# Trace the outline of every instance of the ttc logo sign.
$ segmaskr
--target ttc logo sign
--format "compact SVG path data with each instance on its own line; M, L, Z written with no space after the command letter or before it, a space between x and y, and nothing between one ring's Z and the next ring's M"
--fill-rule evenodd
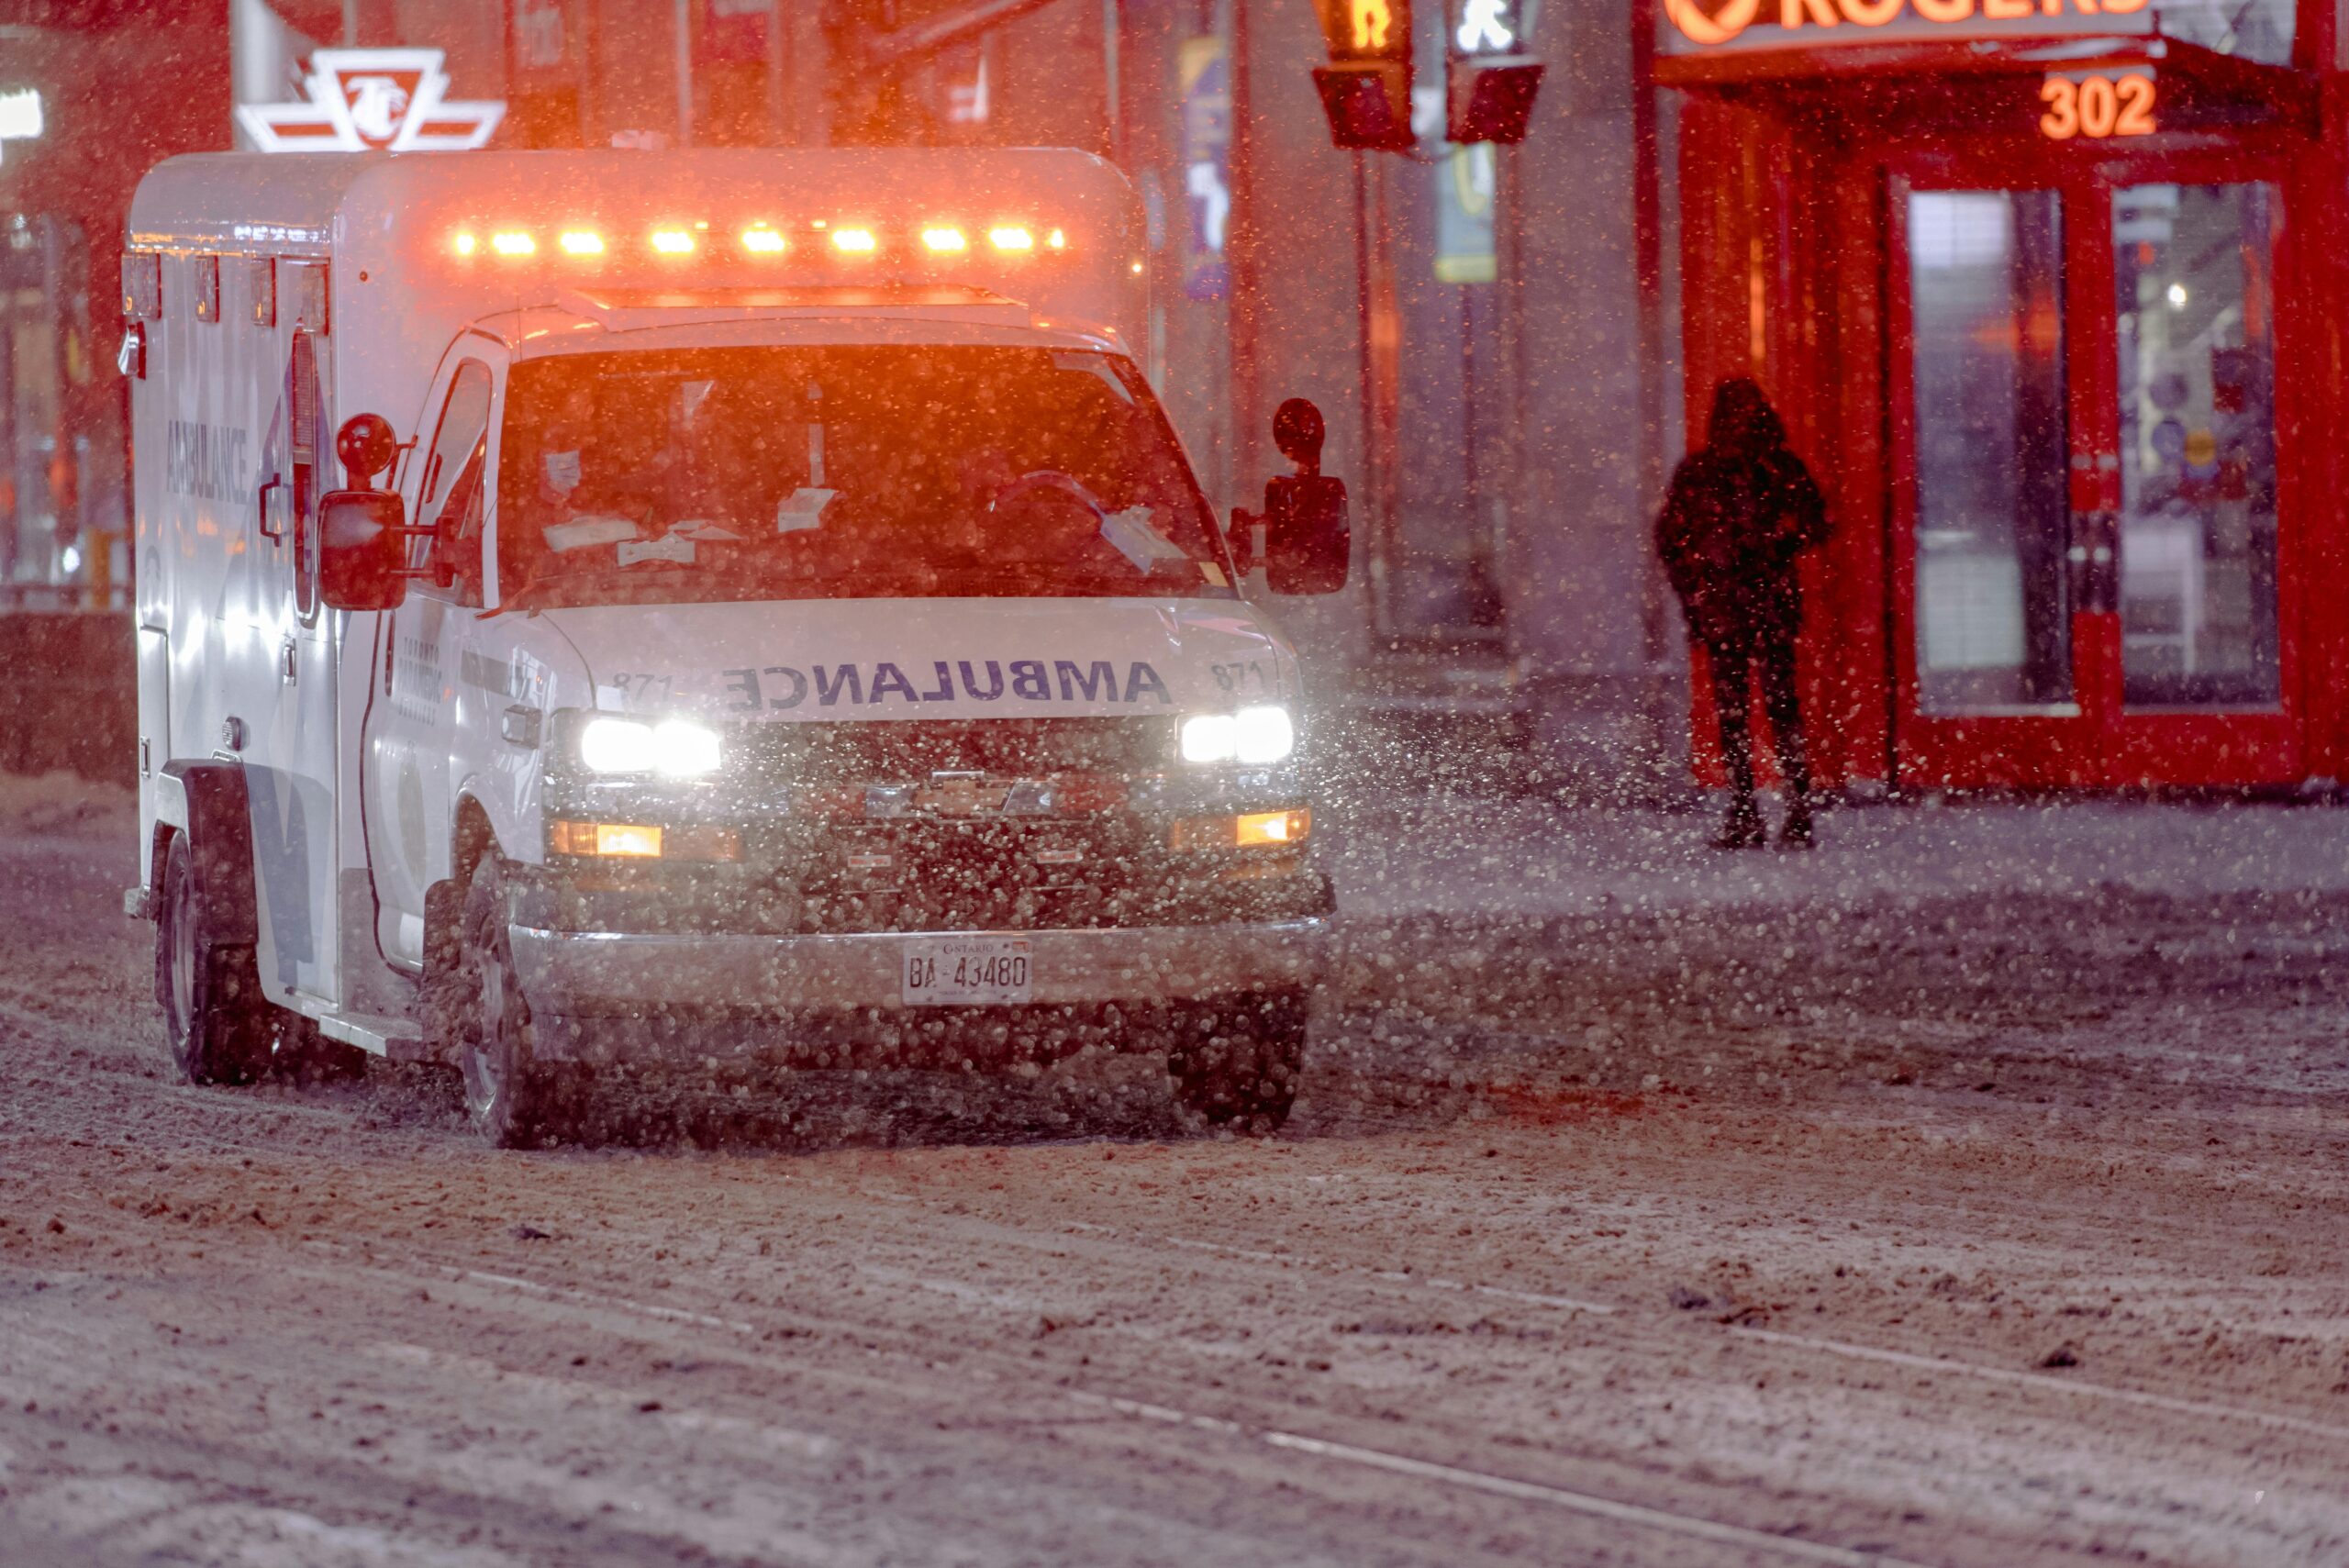
M317 50L305 80L306 102L237 106L238 119L259 150L270 151L464 150L485 146L502 118L506 105L494 101L459 102L444 98L451 81L443 68L444 51L431 49Z

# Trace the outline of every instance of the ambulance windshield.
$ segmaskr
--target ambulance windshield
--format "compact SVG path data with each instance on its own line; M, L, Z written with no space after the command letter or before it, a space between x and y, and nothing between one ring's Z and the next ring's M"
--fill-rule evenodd
M1019 347L909 345L737 348L563 355L523 362L512 373L498 477L500 595L510 607L813 597L946 596L1231 596L1228 561L1163 415L1128 361L1104 354Z

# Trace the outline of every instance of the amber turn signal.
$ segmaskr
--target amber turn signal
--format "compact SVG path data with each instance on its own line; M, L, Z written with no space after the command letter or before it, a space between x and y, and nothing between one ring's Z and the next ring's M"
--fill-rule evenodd
M1188 851L1241 848L1293 848L1302 846L1311 833L1311 809L1303 807L1287 810L1184 819L1174 824L1170 833L1170 849Z
M740 857L740 835L732 829L715 828L663 828L660 826L556 820L549 824L549 847L552 853L585 857L657 859L699 862L734 861Z

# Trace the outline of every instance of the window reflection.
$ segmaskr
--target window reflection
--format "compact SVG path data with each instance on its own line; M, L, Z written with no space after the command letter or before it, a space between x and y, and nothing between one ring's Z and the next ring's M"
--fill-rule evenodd
M2244 60L2277 65L2290 64L2294 18L2293 0L2150 0L2154 27L2161 35Z
M2121 595L2125 701L2133 706L2262 706L2278 698L2272 250L2273 187L2256 183L2217 185L2144 184L2115 192L2113 217L2118 311L2118 384L2123 501Z
M2068 529L2060 196L2054 191L1911 192L1909 201L1916 468L1916 650L1920 707L1929 714L2041 707L2068 702L2073 693L2064 551Z

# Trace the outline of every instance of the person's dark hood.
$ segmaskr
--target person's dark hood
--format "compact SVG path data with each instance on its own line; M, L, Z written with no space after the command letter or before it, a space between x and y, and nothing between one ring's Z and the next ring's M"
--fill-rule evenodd
M1743 457L1761 456L1786 446L1785 427L1759 384L1749 377L1725 379L1716 387L1708 426L1707 446L1717 452Z

